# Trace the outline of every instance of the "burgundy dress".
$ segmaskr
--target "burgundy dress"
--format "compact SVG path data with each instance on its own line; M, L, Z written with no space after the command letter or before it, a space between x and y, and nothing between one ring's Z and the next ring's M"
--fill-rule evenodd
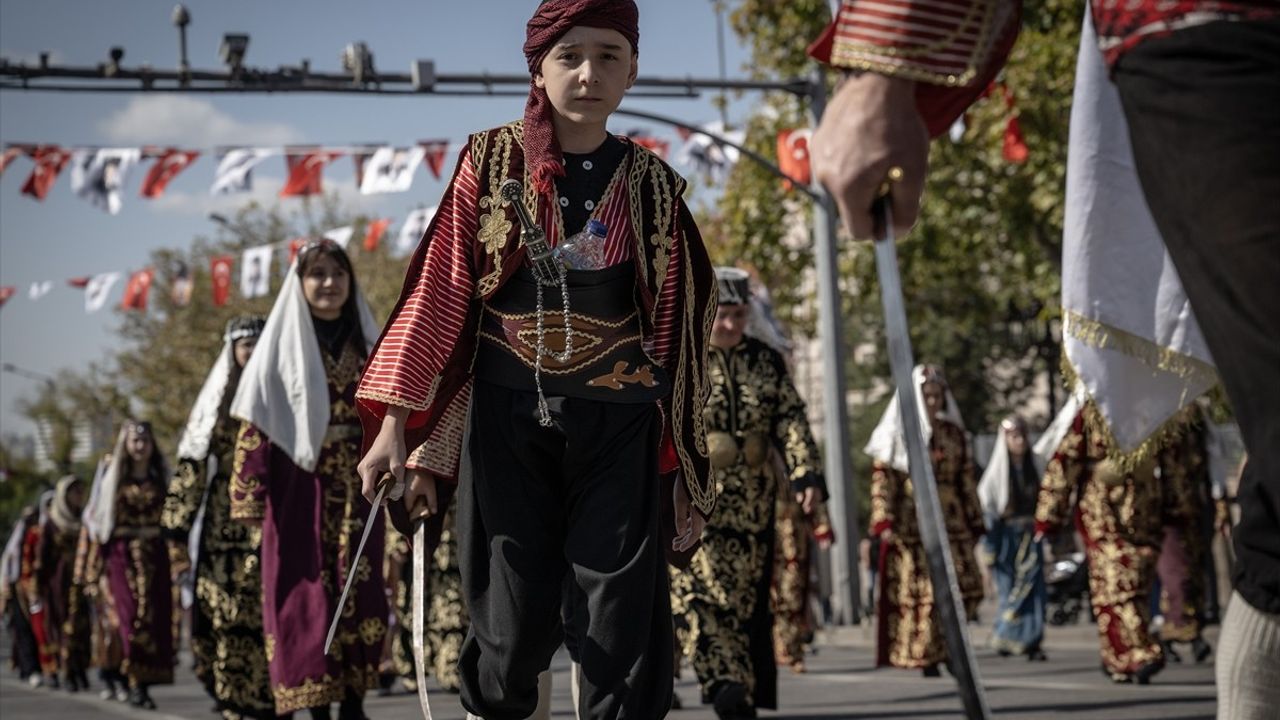
M114 528L110 539L101 546L103 569L116 619L123 652L122 673L133 687L172 683L175 658L173 635L173 598L169 556L166 544L161 535L160 521L167 489L167 479L152 472L146 479L121 478L116 497Z
M357 577L328 656L322 651L326 633L370 508L355 470L360 457L361 430L354 406L354 393L363 362L348 344L337 359L322 351L330 395L330 423L314 473L299 468L256 427L246 423L239 432L231 484L231 518L262 521L261 550L265 647L277 714L340 702L348 689L359 695L378 686L378 667L387 626L388 608L382 571L385 537L384 517L380 514L356 569Z

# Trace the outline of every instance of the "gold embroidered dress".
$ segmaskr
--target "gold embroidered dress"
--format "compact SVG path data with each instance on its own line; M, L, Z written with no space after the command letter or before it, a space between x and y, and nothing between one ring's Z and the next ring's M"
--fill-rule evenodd
M710 348L707 370L712 392L703 411L718 501L687 572L672 574L673 610L687 628L683 644L701 683L705 703L710 701L721 683L731 682L745 684L757 707L776 708L777 698L770 599L775 539L775 504L779 480L770 463L770 451L777 451L785 466L789 495L812 485L825 491L820 456L810 430L803 402L795 389L781 354L749 335L731 349Z

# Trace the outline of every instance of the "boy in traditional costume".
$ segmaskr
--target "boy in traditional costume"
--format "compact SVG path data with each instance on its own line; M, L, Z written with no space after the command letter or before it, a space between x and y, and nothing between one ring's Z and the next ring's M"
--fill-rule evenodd
M706 339L715 309L714 280L698 231L681 197L686 183L652 152L606 131L605 123L637 76L638 9L632 0L547 0L528 24L525 52L532 78L524 120L473 135L406 276L403 293L363 376L358 396L369 448L359 467L367 497L374 497L384 471L403 479L409 452L405 506L416 515L440 514L456 485L461 574L472 623L459 661L463 705L490 720L527 717L537 704L537 678L561 642L562 588L569 587L567 631L582 664L580 708L583 718L662 717L671 703L670 603L662 551L690 551L715 500L708 473L701 407L706 394ZM567 270L552 253L591 220L595 261Z

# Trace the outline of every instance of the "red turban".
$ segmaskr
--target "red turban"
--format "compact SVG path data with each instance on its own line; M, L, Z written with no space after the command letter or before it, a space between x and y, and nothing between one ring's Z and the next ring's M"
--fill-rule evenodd
M638 8L634 0L544 0L528 23L524 51L531 75L538 73L545 56L560 38L575 25L616 30L627 38L634 51L638 51ZM537 87L531 78L530 94L525 108L523 138L526 171L538 193L550 193L554 178L565 176L562 151L552 123L552 107L545 90Z

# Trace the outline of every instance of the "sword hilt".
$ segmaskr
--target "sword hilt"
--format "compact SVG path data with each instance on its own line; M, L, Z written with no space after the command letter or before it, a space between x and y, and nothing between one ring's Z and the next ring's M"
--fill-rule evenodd
M558 285L564 271L563 266L554 259L552 250L547 242L545 231L536 223L523 202L523 186L518 180L508 179L501 184L499 192L504 202L512 205L521 224L521 242L525 247L536 279L542 284L551 286Z

